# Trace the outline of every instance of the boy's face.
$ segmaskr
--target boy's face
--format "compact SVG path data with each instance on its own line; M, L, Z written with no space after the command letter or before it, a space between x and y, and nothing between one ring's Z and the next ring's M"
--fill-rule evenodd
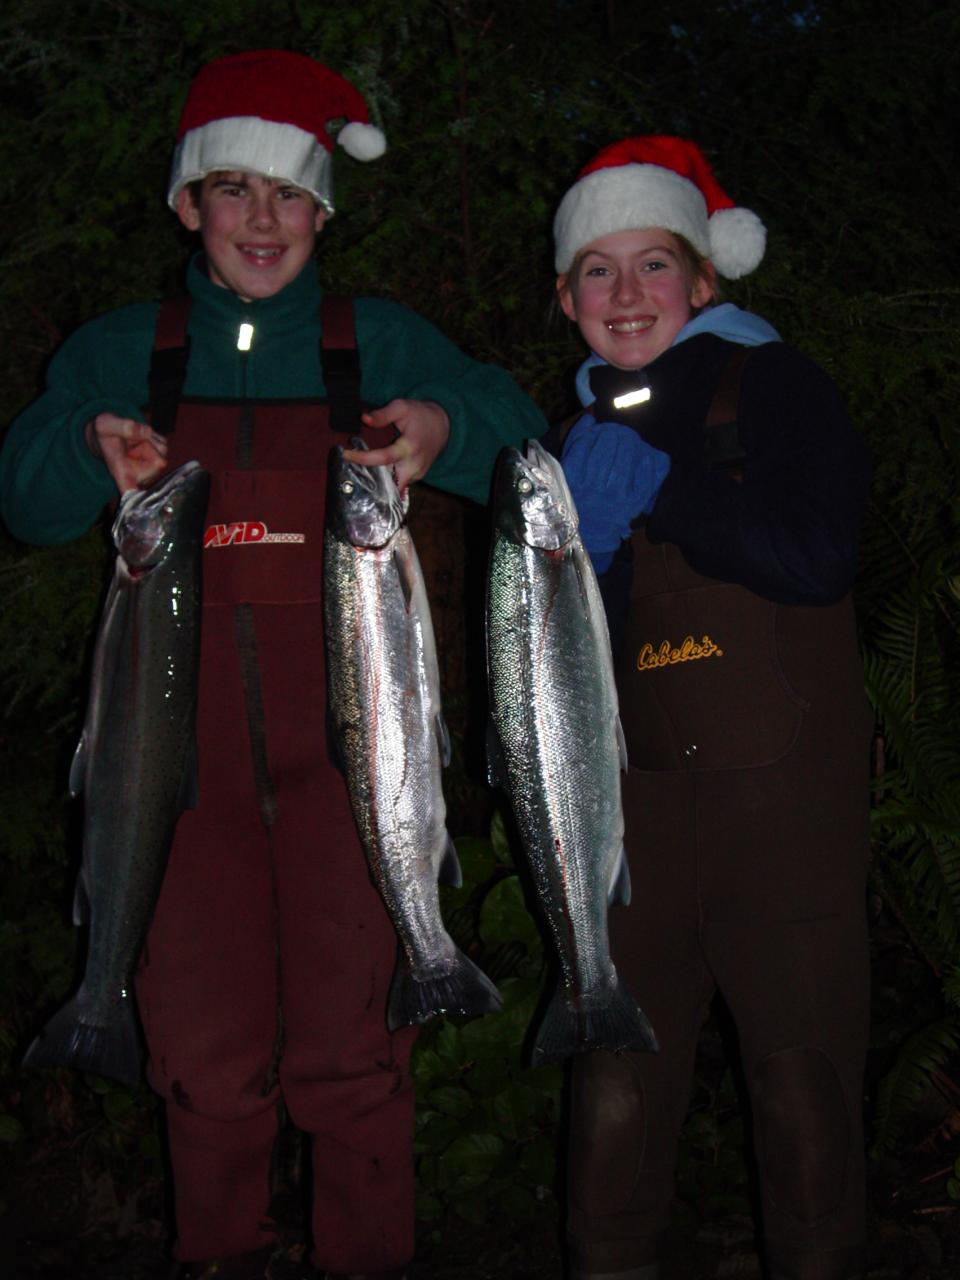
M201 234L211 280L247 301L273 296L296 278L313 254L316 238L326 219L326 211L318 207L309 193L289 183L241 171L216 171L203 178L198 203L188 188L182 189L177 198L177 213L184 226Z

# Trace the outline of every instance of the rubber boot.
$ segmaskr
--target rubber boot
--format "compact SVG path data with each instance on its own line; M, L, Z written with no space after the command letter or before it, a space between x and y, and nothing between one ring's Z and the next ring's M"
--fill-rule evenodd
M660 1274L659 1264L651 1263L640 1267L622 1271L601 1273L576 1271L571 1272L570 1280L659 1280Z
M263 1280L266 1268L273 1253L272 1245L260 1250L231 1257L193 1261L183 1264L179 1273L179 1280Z
M177 1280L319 1280L318 1274L308 1263L289 1251L271 1245L255 1252L226 1258L183 1263L177 1275Z
M768 1242L766 1247L767 1267L765 1274L768 1280L864 1280L865 1269L864 1250L860 1247L832 1250L810 1250L773 1245Z
M346 1275L331 1273L327 1273L326 1280L405 1280L405 1272L402 1268L383 1271L362 1273Z
M769 1272L767 1275L767 1280L795 1280L795 1276L786 1274L781 1272ZM863 1273L860 1271L853 1273L849 1272L843 1273L842 1280L865 1280ZM832 1273L827 1280L833 1280Z

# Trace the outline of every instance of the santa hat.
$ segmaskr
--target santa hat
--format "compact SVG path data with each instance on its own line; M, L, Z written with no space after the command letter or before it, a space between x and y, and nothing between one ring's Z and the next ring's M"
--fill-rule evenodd
M746 208L738 208L720 187L699 147L688 140L668 136L631 137L607 146L584 168L561 202L554 221L557 273L568 271L577 252L598 238L616 231L660 227L685 237L698 252L711 260L719 275L735 280L757 268L765 252L766 230L758 216Z
M241 170L284 180L308 191L332 214L332 155L334 143L327 126L338 119L346 122L335 139L351 157L367 161L381 156L387 147L383 133L369 122L368 110L360 93L348 81L325 66L302 54L278 50L257 50L220 58L204 66L192 82L180 121L167 199L172 209L181 188L215 170Z

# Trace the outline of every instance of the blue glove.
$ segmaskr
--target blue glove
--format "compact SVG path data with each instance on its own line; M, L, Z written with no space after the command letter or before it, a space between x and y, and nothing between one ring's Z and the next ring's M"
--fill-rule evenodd
M610 422L597 423L586 414L568 434L561 461L580 519L580 535L599 575L607 569L622 541L630 536L632 523L640 516L652 511L658 492L670 469L670 456L645 442L635 430L621 424Z

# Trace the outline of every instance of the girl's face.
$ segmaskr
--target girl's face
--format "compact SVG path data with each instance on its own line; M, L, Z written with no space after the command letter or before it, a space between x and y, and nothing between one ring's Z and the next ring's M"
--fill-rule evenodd
M568 318L575 321L589 347L612 366L628 370L645 366L665 351L691 316L693 309L707 305L713 294L712 280L701 275L693 277L677 238L670 231L656 228L615 232L598 238L579 252L570 273L557 279L560 306Z

